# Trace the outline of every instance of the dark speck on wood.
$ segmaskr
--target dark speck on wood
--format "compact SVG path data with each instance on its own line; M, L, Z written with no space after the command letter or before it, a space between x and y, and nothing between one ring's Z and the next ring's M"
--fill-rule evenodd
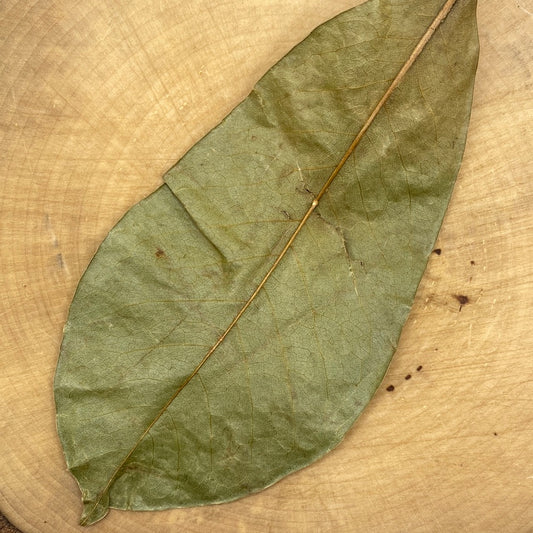
M453 296L460 304L459 311L461 311L462 307L470 302L470 301L467 295L454 295Z
M442 251L441 248L437 248L433 250L433 253L437 255L441 255Z
M392 385L390 385L385 389L390 392L394 391L395 387Z

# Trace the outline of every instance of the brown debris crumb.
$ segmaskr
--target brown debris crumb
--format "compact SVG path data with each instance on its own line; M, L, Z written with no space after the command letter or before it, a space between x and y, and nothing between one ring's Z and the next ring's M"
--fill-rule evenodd
M460 306L468 304L470 300L469 300L468 296L464 295L453 295L453 297L462 305Z
M461 311L464 305L468 304L470 301L468 296L460 294L458 295L453 294L455 295L451 295L460 303L459 311Z

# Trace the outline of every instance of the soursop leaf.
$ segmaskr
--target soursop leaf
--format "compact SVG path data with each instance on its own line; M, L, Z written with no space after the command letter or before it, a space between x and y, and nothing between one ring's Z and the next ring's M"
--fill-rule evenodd
M144 510L226 502L266 487L293 471L304 467L337 445L371 398L389 364L445 212L462 157L470 111L478 51L474 0L369 1L323 24L260 79L247 99L164 175L165 184L135 207L111 230L83 276L71 305L55 379L58 429L69 469L79 482L84 504L82 524L88 525L104 517L110 508Z

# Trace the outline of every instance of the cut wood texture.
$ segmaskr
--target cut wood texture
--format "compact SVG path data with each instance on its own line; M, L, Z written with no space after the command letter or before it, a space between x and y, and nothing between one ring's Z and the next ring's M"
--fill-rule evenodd
M38 0L32 4L6 1L0 7L1 97L3 101L0 144L1 277L3 294L0 312L2 332L0 399L2 407L0 510L24 532L79 531L79 488L67 469L56 431L52 384L64 324L75 287L100 242L126 210L161 184L161 176L173 163L241 101L264 72L317 25L359 2L344 0L330 4L299 0L287 3L276 0L152 2L55 4ZM384 531L527 531L531 523L533 414L531 405L532 337L530 332L532 289L533 235L530 150L532 34L531 2L485 0L478 8L481 53L466 153L447 216L393 362L379 391L340 446L325 458L260 493L224 505L156 512L112 512L94 531Z

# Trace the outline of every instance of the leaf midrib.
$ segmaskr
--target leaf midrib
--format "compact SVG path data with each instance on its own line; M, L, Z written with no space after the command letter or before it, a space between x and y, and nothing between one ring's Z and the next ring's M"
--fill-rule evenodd
M181 392L197 374L206 362L222 343L255 299L288 251L333 181L348 160L391 95L401 82L413 64L432 37L436 30L445 19L458 0L447 0L410 55L370 114L366 121L314 199L306 212L269 269L250 296L222 334L190 374L159 411L137 440L123 460L118 465L95 501L93 506L79 525L89 525L91 517L105 495L110 489L122 469L153 427Z

